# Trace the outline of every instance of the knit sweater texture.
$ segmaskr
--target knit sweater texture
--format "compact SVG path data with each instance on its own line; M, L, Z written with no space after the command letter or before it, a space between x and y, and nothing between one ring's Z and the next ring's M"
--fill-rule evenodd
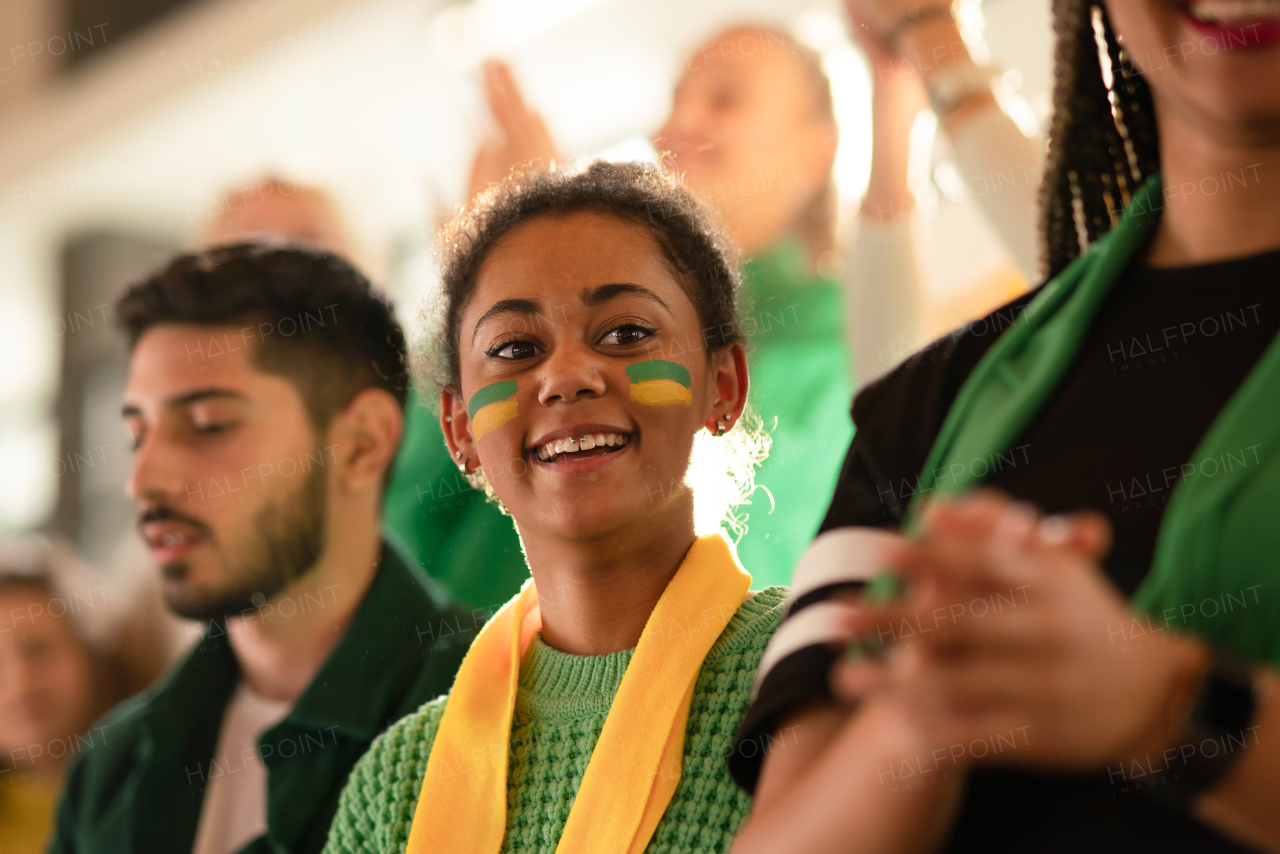
M535 637L522 661L508 757L507 825L501 851L524 854L554 854L586 767L634 649L600 656L577 656L556 651ZM726 851L750 807L750 797L730 780L725 761L749 701L752 680L763 651L783 615L786 588L772 586L751 596L741 605L706 656L697 679L686 730L681 778L646 850L649 854L715 854ZM353 771L342 794L325 854L398 854L404 852L433 741L448 695L429 702L381 735Z

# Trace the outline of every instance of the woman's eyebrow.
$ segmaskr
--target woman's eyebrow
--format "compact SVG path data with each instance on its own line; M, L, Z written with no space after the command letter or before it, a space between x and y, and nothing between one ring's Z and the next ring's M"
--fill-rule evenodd
M598 306L608 301L622 296L631 295L652 301L659 305L670 314L672 309L654 292L643 286L631 283L610 283L591 288L585 288L580 292L580 297L584 305L590 308Z
M501 300L489 308L478 320L473 330L472 343L473 343L480 327L496 316L503 314L515 314L523 316L540 316L542 312L540 303L534 300L514 298Z

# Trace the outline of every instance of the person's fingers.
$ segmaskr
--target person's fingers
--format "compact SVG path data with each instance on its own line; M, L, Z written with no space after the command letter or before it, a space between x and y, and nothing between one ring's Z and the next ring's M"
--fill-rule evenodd
M1028 659L1051 654L1056 650L1056 638L1044 631L1043 618L1030 585L993 590L950 586L925 578L914 582L906 598L880 606L864 604L850 607L843 626L849 637L862 639L863 643L886 648L918 649L928 658L947 658L975 655L1005 655Z
M1101 513L1091 510L1086 510L1071 514L1075 536L1074 540L1089 557L1099 562L1109 554L1113 544L1113 532L1111 524Z
M908 642L916 643L926 638L931 645L938 643L938 633L942 631L948 616L937 604L955 599L961 594L951 591L935 579L921 578L909 588L905 597L882 603L863 600L850 604L844 614L842 627L848 638L855 639L872 649L885 649Z
M942 660L921 658L927 663L918 669L915 678L915 690L932 697L949 713L971 714L994 706L1016 706L1028 710L1035 709L1052 697L1051 674L1055 665L1054 657L1035 657L1023 655L1017 650L1010 649L1006 655L968 655Z
M990 531L1013 501L1007 494L989 487L980 487L957 497L941 498L927 501L922 510L922 531L926 533L931 530L954 532L959 531L981 532Z
M847 703L854 703L873 691L881 688L887 683L888 675L883 663L871 657L864 656L854 659L842 657L833 665L830 676L830 684L835 698Z
M1112 542L1111 526L1103 516L1095 511L1081 511L1077 513L1048 516L1041 520L1037 539L1047 546L1070 549L1094 561L1100 561L1109 553Z
M929 656L946 658L996 656L1009 656L1023 660L1033 659L1052 654L1056 649L1055 640L1044 631L1042 610L1037 608L1029 586L994 592L982 591L968 591L961 595L950 595L922 603L915 620L930 630L922 633L918 644Z
M500 60L490 59L484 62L484 79L486 96L495 120L508 136L520 133L529 119L529 112L509 66Z
M918 539L890 551L887 556L888 565L908 581L934 576L951 584L991 590L1005 590L1021 586L1035 576L1035 552L1031 547L1036 526L1035 517L1022 505L1010 505L993 525L969 529L944 524L924 532Z

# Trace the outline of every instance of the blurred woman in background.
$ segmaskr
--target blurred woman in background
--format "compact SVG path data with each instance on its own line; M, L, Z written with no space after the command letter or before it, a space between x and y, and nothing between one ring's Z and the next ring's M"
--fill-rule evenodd
M845 334L840 278L844 263L836 244L836 192L832 176L838 136L830 85L817 54L778 30L736 27L718 34L693 53L676 87L670 116L654 137L654 145L691 191L716 208L747 257L742 269L746 310L741 321L751 344L752 402L772 435L771 454L759 470L747 531L737 546L743 559L770 583L787 583L796 558L818 523L841 458L840 446L853 435L847 409L854 385Z
M51 828L64 770L74 756L108 736L90 726L99 715L132 690L141 689L156 673L129 673L90 627L102 622L113 603L108 601L107 586L72 580L68 561L40 540L10 542L0 549L0 847L8 854L34 854L44 850Z

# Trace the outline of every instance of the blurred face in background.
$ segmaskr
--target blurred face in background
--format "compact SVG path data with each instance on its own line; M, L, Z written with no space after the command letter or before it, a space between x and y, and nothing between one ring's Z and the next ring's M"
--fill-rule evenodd
M821 104L812 73L796 53L790 41L773 32L751 29L732 29L721 34L693 53L675 91L671 114L652 141L659 152L669 152L665 163L681 174L690 191L718 210L741 247L750 254L768 247L804 217L815 195L828 183L836 149L836 129Z
M325 542L328 467L336 458L335 446L324 447L299 391L288 379L256 370L242 328L161 324L144 333L133 351L123 413L135 447L129 490L137 505L139 529L161 570L163 594L169 607L182 617L208 619L252 611L307 571L317 562Z
M200 237L201 246L216 246L270 237L281 238L345 256L351 254L353 249L335 203L321 190L278 179L265 179L227 194L212 205L212 214Z
M88 729L97 711L94 669L87 647L75 632L64 601L60 609L47 593L36 587L19 584L0 589L0 767L34 768L60 764L73 751L71 737Z

